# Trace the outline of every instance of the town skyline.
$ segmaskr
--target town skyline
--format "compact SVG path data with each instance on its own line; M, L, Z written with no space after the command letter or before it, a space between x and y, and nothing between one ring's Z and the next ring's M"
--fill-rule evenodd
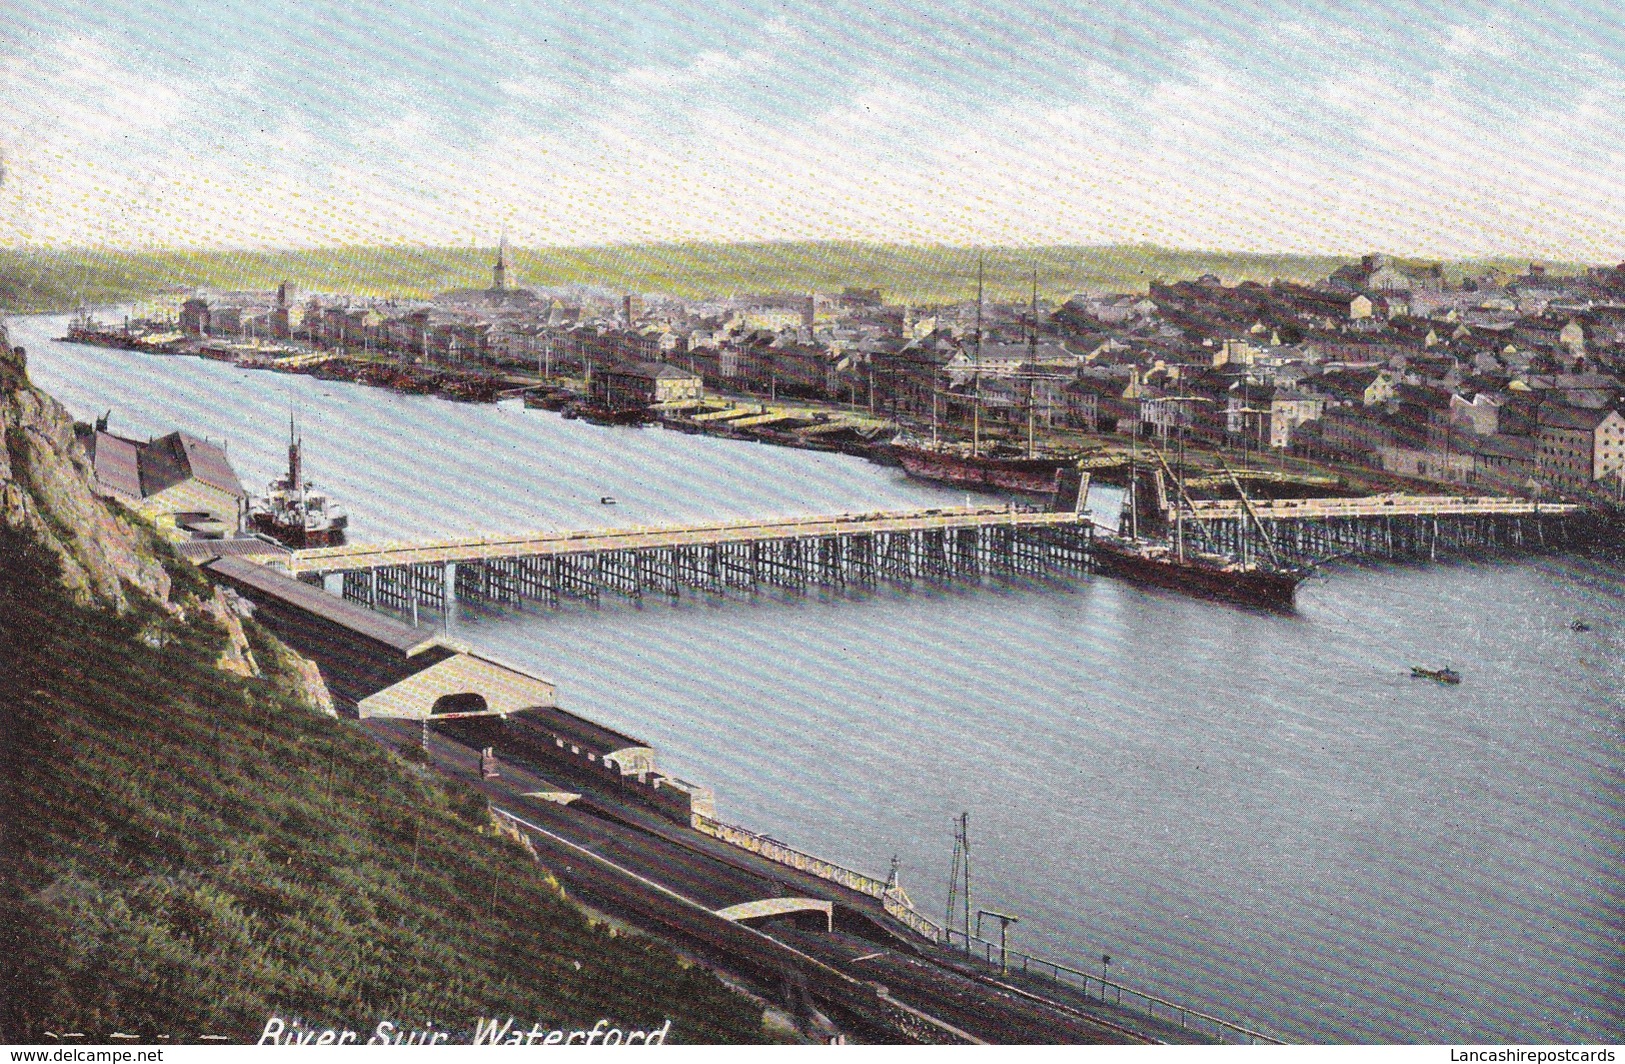
M1027 247L1153 243L1163 247L1354 256L1376 247L1403 256L1452 259L1493 255L1602 264L1625 258L1620 171L1625 85L1619 33L1576 4L1376 7L1362 2L1324 11L1270 3L1240 14L1204 4L1144 4L1081 16L1030 3L924 14L901 5L794 12L748 4L602 13L571 6L447 16L422 3L378 11L262 5L250 10L39 3L0 44L0 247L265 248L492 243L502 231L518 246L573 247L639 243L821 241Z
M987 297L979 255L972 298L933 303L889 302L881 287L684 299L578 284L535 290L515 278L513 257L503 245L489 263L489 282L451 287L424 301L301 290L284 279L273 291L195 289L179 307L131 311L121 326L102 326L82 303L69 337L108 346L190 353L261 368L283 368L404 389L441 389L458 398L496 399L500 374L523 368L546 388L560 389L559 375L579 374L576 383L535 399L608 421L678 417L677 408L703 407L706 389L862 407L894 428L928 427L935 445L947 420L970 432L973 451L998 420L1017 433L1025 417L1029 458L1039 454L1040 432L1195 438L1216 446L1278 451L1329 463L1341 476L1360 466L1397 476L1511 492L1625 492L1625 430L1619 376L1625 265L1562 276L1534 262L1516 276L1473 273L1371 253L1333 268L1312 284L1280 279L1228 285L1214 272L1183 280L1150 279L1146 291L1072 295L1060 304L1039 297L1037 270L1022 298ZM864 451L884 429L863 421L829 424L817 430L851 432L850 445ZM790 418L757 406L749 420ZM808 447L808 439L779 434L770 441Z

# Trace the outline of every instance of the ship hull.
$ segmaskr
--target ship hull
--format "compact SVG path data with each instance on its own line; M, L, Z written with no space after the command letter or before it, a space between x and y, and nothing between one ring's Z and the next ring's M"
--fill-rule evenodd
M1169 556L1148 556L1127 546L1099 537L1094 541L1093 553L1098 570L1104 574L1144 584L1172 589L1199 597L1274 610L1291 610L1296 588L1308 576L1305 572L1255 569L1241 570L1223 569L1188 560L1183 562Z
M335 522L313 528L294 523L279 521L267 513L251 513L249 525L252 531L265 535L292 549L300 549L342 545L345 541L344 522Z
M1005 491L1032 494L1051 494L1056 491L1060 472L1071 463L1063 459L1033 459L982 457L966 457L909 447L892 446L889 452L911 477L979 491Z
M650 424L657 420L657 414L645 407L623 407L611 408L592 403L577 403L565 410L565 417L574 416L593 424L604 426L640 426Z

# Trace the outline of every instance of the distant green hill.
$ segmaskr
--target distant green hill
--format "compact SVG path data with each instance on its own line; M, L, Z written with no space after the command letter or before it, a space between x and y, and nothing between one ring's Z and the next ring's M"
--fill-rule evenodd
M1026 301L1035 268L1040 296L1057 301L1077 292L1143 292L1152 280L1192 279L1211 272L1228 284L1278 279L1312 283L1348 260L1340 257L1171 250L1149 245L986 248L822 242L746 244L664 244L560 248L509 248L510 283L535 287L583 284L641 293L693 298L755 293L837 292L846 287L879 288L889 301L926 305L973 297L978 256L984 256L988 299ZM305 290L416 298L451 289L488 286L495 249L389 246L328 248L303 251L26 251L0 249L0 310L69 309L80 300L93 304L133 299L170 289L267 289L286 279ZM1512 259L1450 263L1449 274L1511 273L1528 265ZM1550 264L1554 272L1572 272L1580 267Z
M880 288L889 300L926 304L973 296L978 252L967 248L824 243L642 245L581 248L509 249L511 282L538 287L581 284L690 298L764 292L839 292L843 287ZM367 247L288 252L190 252L0 251L0 304L20 310L69 308L79 299L96 304L137 297L173 287L266 289L285 279L307 290L419 297L450 289L489 285L492 248ZM1037 267L1040 293L1051 299L1082 291L1143 291L1152 278L1177 279L1214 271L1226 280L1318 279L1340 264L1338 259L1178 252L1145 246L985 250L988 297L1023 300L1029 294L1031 270Z

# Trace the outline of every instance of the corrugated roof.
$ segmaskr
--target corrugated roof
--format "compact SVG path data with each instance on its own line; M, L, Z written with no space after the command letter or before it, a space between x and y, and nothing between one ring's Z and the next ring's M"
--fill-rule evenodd
M337 596L271 569L237 557L222 557L204 565L205 569L254 592L273 597L317 617L342 626L356 633L393 648L408 656L437 643L437 637L342 599Z
M223 448L185 433L178 432L172 434L184 452L185 461L192 476L203 483L239 497L245 494L240 482L229 462Z
M142 496L152 496L183 482L190 477L184 450L179 443L179 433L174 433L139 446L139 466Z
M93 438L93 466L98 483L104 490L137 499L142 495L139 468L140 444L99 430Z
M181 432L175 432L145 443L123 439L104 432L98 432L95 440L97 476L108 488L136 497L150 497L192 478L240 498L246 494L221 447Z
M1541 405L1538 413L1539 425L1544 428L1548 427L1575 430L1594 431L1600 423L1608 417L1612 411L1605 409L1582 408L1555 402L1549 402Z
M628 362L613 367L607 372L615 375L647 380L676 379L698 379L698 375L666 363L652 362Z
M288 548L252 537L186 541L176 545L176 549L182 556L199 563L221 557L272 559L287 557L291 552Z

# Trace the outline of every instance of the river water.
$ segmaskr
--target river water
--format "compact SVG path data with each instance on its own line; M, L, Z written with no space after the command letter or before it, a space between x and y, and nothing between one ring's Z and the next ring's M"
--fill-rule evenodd
M894 854L916 904L941 919L957 813L970 812L975 905L1020 915L1010 945L1092 969L1109 953L1112 977L1297 1041L1569 1042L1625 1039L1625 742L1625 573L1575 555L1411 565L1340 564L1304 586L1292 616L1256 613L1092 577L866 593L708 597L516 609L455 609L451 631L555 680L567 707L652 742L666 771L715 787L722 817L881 876ZM964 499L859 459L648 430L599 428L511 403L477 407L217 364L55 343L63 319L14 319L12 340L29 348L32 378L84 420L112 409L112 430L137 437L178 428L225 441L243 484L254 491L283 466L290 403L305 437L308 474L350 508L356 541L934 505ZM1407 678L1409 663L1451 664L1466 675L1459 689Z

